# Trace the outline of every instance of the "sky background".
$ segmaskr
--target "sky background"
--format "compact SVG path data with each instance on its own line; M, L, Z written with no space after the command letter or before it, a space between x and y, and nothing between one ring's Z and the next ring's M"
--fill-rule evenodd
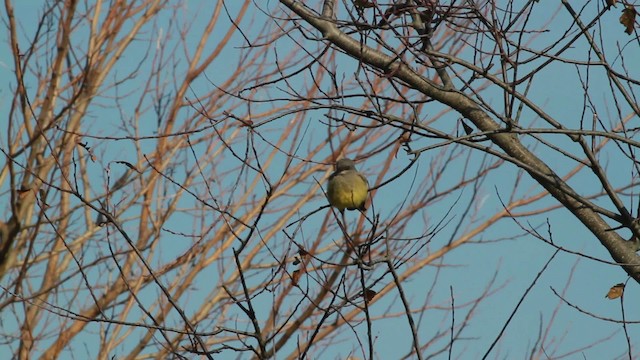
M450 303L452 290L458 305L473 299L486 290L487 283L494 281L492 294L473 311L473 317L461 340L454 345L453 358L478 358L485 353L533 280L553 254L555 249L530 235L508 240L501 239L523 232L514 221L505 219L474 240L479 242L467 244L445 255L446 271L434 266L409 279L404 285L408 297L413 304L430 303L434 308L418 319L421 335L447 331L451 324ZM503 336L488 358L506 359L527 357L539 333L550 327L546 342L556 354L570 354L566 358L600 359L626 357L627 341L621 324L595 319L564 304L551 290L556 289L566 299L584 310L604 318L621 319L620 300L605 300L604 296L612 285L627 280L622 268L559 252L527 296ZM529 92L531 100L568 127L578 129L583 108L583 94L577 80L582 70L571 64L557 62L541 72ZM526 218L523 222L547 236L547 221L555 243L567 249L608 261L610 256L594 237L566 210L560 209L548 214ZM370 308L373 317L394 313L399 316L374 322L375 343L386 345L375 348L378 359L392 359L406 355L411 343L406 322L396 297L388 296ZM419 189L410 185L427 173L430 161L441 148L423 154L417 165L391 184L379 189L374 200L375 210L384 215L393 212L405 197L411 197ZM508 196L519 170L507 164L491 174L480 186L474 205L490 215L502 209L500 196ZM530 46L539 49L565 31L570 24L566 13L557 2L548 2L543 6L537 6L529 28L545 25L548 31L532 39ZM245 50L243 37L237 32L231 41L236 47L220 58L206 72L207 78L198 79L192 87L190 97L194 98L226 80L226 75L240 64L238 58ZM597 30L610 46L607 53L614 54L618 46L623 46L626 65L636 65L640 59L637 44L626 44L632 37L624 33L618 21L619 7L604 16ZM419 235L426 226L448 218L455 224L473 194L466 188L457 204L453 196L424 210L425 222L407 230ZM618 115L611 106L610 89L601 69L594 68L590 80L590 94L598 109L607 109L598 114L606 124L618 121ZM129 155L135 144L124 141L103 143L94 149L100 156L100 164L96 164L95 184L105 183L105 169L111 160L136 161ZM91 113L95 120L87 123L83 130L94 135L122 134L124 130L114 127L120 117L131 115L106 106L94 108ZM203 28L210 13L208 1L177 2L181 21L191 24L193 33ZM0 78L4 79L0 92L0 111L7 113L15 84L10 51L0 51ZM308 114L308 135L298 141L304 144L299 155L305 158L306 141L310 148L314 138L326 135L326 112L316 111ZM15 3L17 17L23 24L23 37L29 37L35 30L27 28L29 15L42 12L42 3L34 0ZM601 159L609 174L619 174L623 185L632 173L627 163L619 161L613 151L603 153ZM144 54L146 47L129 47L113 77L130 72ZM573 164L548 149L538 146L534 152L561 174ZM327 348L314 358L345 358L357 344L351 338ZM145 33L150 37L169 42L180 40L164 31L169 14L159 16L157 23ZM383 153L358 162L358 168L372 180L384 158L392 154ZM253 7L252 14L239 25L249 38L256 37L254 24L262 23L266 15ZM591 176L579 175L568 183L584 193L600 191L599 185ZM435 251L448 242L454 230L453 226L445 226L431 241L425 251ZM356 69L357 62L339 55L335 64L339 75L351 76ZM164 235L162 250L167 258L189 246ZM264 61L273 61L276 52L281 56L298 49L286 38L282 38ZM455 129L459 115L451 111L431 125L445 131ZM262 128L267 139L277 139L279 129L290 120L285 117ZM170 225L175 232L186 231L193 225L192 220L176 215ZM625 304L634 304L640 296L637 285L631 282L625 291ZM585 60L589 49L580 41L565 55ZM202 289L206 282L201 279L190 301L204 301L212 289ZM525 176L519 194L534 195L541 190ZM304 231L311 234L319 228L322 217L317 215L304 222ZM483 94L491 103L500 104L503 94L496 89L488 89ZM629 324L628 328L631 344L635 346L640 338L638 324ZM459 162L448 167L444 179L459 180ZM640 320L640 308L626 305L626 318L632 321ZM410 157L400 151L394 164L396 172L409 163ZM561 136L549 137L554 143L567 148L576 148L574 144ZM593 2L582 10L584 18L590 18L600 10ZM148 113L146 135L154 135L156 119ZM418 139L412 144L414 149L435 144L433 139ZM272 11L279 6L275 0L260 4L263 10ZM270 300L266 294L256 302L265 304L263 318L268 314ZM324 203L306 203L301 213L313 211ZM427 112L434 114L448 109L432 103ZM280 159L270 170L275 176L285 163ZM456 311L456 321L462 319L470 309L466 307ZM9 356L13 350L0 344L0 357ZM300 76L292 80L291 86L308 86ZM281 94L262 90L255 97L259 98ZM306 192L314 184L303 184L293 192ZM138 143L142 148L155 146L154 139ZM434 343L434 350L447 344L448 337ZM532 113L522 115L528 124L536 121ZM366 338L366 327L360 326L357 331L362 340ZM236 13L236 3L228 0L229 13ZM547 199L534 207L555 204L555 200ZM215 358L232 359L236 354L224 353ZM485 157L479 152L471 157L479 162ZM6 134L1 134L0 145L6 148ZM186 42L192 46L200 39L188 37ZM121 107L129 110L136 105L124 102ZM7 50L8 36L6 32L1 38ZM636 198L627 207L635 212ZM136 221L125 224L133 232ZM353 219L358 214L348 213L346 218ZM86 347L86 354L93 355L93 349ZM447 358L445 351L434 358ZM17 326L8 320L2 326ZM140 74L150 71L143 67L139 69ZM619 66L621 59L609 60ZM121 170L114 168L112 178ZM634 347L633 353L636 357L640 352ZM639 126L636 118L631 126ZM177 63L176 70L185 64Z

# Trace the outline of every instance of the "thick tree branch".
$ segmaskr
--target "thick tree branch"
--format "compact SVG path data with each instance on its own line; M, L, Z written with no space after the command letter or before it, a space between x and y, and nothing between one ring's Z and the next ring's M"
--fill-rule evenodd
M460 91L445 89L435 85L428 79L417 73L399 59L388 55L369 47L340 31L333 21L317 16L300 2L292 0L280 0L283 4L321 32L326 40L360 62L381 70L402 81L408 86L439 102L449 106L474 123L477 128L485 132L497 131L501 128L490 116L471 99ZM640 257L635 253L638 249L636 242L623 240L594 210L575 199L579 195L548 166L525 147L513 133L495 133L487 136L490 140L510 156L529 165L534 171L526 170L535 180L579 219L599 240L606 248L615 260L622 265L626 272L638 282L640 282ZM636 228L634 232L637 238L640 233ZM629 218L629 223L624 225L630 226L633 222Z

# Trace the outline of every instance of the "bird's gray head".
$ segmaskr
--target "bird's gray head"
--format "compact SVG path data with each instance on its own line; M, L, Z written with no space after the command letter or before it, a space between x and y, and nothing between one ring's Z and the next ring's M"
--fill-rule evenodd
M348 158L345 158L338 160L336 164L336 171L355 170L355 162L352 160Z

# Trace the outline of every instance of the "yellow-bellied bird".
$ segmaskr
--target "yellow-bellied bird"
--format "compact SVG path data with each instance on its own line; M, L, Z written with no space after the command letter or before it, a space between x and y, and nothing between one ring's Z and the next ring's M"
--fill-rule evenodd
M327 192L329 203L343 213L345 208L349 210L366 210L365 205L369 187L366 178L356 170L354 161L347 158L339 160L336 165L334 173L330 175L328 183Z

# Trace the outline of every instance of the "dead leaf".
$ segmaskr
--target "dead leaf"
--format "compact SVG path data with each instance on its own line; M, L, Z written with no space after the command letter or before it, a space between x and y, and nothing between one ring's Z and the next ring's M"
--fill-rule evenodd
M610 8L611 6L615 7L616 6L617 0L606 0L607 7Z
M98 213L95 223L97 226L102 227L106 226L107 225L109 221L107 217L102 213Z
M623 283L619 283L610 288L605 298L614 299L621 297L623 294L625 286Z
M297 286L300 278L302 274L303 273L299 270L295 270L292 275L292 284L295 286Z
M375 6L375 4L374 3L367 0L353 0L354 5L359 8L371 8Z
M369 289L365 289L364 293L363 294L364 299L367 304L377 295L377 292L373 290Z
M625 33L630 34L634 33L633 32L634 27L635 23L635 18L637 14L637 12L633 6L631 5L627 5L624 10L623 8L622 14L619 20L621 24L625 27Z
M465 132L467 135L471 135L473 132L473 128L467 124L464 120L461 119L461 123Z
M311 257L311 256L305 249L301 248L299 248L299 252L298 253L300 257L300 259L303 263L307 263Z

